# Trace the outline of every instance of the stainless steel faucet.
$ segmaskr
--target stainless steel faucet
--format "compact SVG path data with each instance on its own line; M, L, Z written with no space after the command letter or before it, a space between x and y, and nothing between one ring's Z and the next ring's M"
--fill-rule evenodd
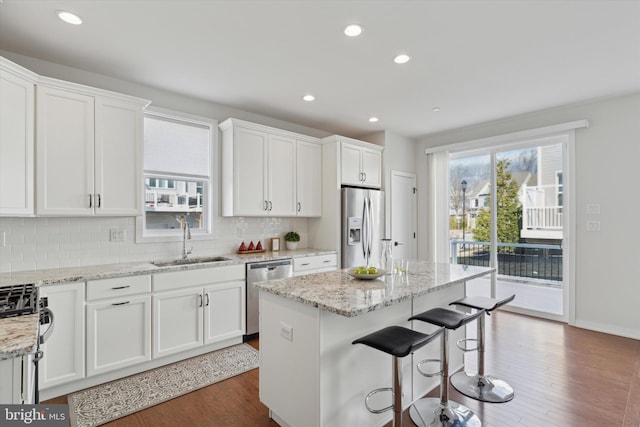
M187 239L191 239L191 232L190 225L187 219L186 215L182 215L181 217L183 225L183 241L182 256L182 260L187 259L187 256L192 253L192 251L193 247L189 248L189 250L186 249L186 241Z

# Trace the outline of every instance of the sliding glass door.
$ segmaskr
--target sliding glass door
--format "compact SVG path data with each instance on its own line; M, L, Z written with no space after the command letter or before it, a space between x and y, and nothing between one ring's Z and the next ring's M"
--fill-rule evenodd
M564 144L556 138L507 147L503 146L451 154L449 160L449 200L450 260L454 263L497 267L497 273L490 279L479 279L467 284L467 294L501 298L514 294L516 298L508 307L512 310L551 319L566 320L563 274L563 186Z

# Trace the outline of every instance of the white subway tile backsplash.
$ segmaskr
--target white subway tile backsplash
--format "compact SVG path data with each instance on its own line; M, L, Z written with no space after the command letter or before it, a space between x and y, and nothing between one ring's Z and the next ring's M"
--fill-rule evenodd
M0 248L0 272L5 272L78 266L85 265L148 261L175 258L181 255L182 242L158 243L135 243L135 218L122 217L106 218L65 218L61 217L41 218L15 218L1 217L0 222L0 233L5 232L6 246ZM271 237L282 237L288 231L294 229L301 234L301 247L307 247L307 218L246 218L242 217L226 218L219 217L214 220L214 238L210 240L189 240L188 246L193 248L193 256L218 255L235 252L241 241L262 241L267 248ZM124 229L126 236L124 242L110 242L110 231L114 228Z

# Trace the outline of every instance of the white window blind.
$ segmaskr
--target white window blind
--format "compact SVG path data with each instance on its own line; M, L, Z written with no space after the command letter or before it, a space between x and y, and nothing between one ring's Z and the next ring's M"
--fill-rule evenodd
M188 123L162 117L145 116L144 147L144 170L171 174L201 176L209 176L211 155L210 150L210 128L193 123Z

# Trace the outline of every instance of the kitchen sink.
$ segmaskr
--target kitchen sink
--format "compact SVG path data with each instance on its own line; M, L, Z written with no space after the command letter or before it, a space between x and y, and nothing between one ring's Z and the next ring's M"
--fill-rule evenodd
M176 266L181 265L186 265L202 263L210 263L215 262L228 261L232 259L230 258L219 256L214 257L205 257L195 258L179 259L163 261L153 262L152 264L158 267Z

